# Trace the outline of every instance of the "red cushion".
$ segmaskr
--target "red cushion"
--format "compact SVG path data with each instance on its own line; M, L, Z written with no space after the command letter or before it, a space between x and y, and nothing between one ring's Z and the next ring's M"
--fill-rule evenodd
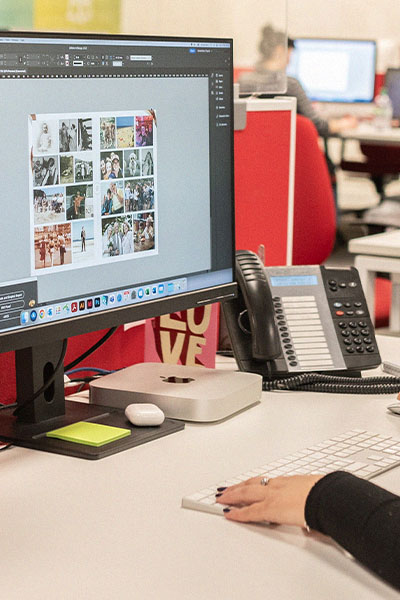
M294 208L293 250L293 264L297 265L306 264L321 264L327 259L333 249L336 233L336 225L335 206L331 181L324 155L319 145L317 129L310 120L298 115L296 119L296 150L295 173Z
M389 319L391 298L391 281L387 279L383 278L376 278L375 289L375 323L376 327L387 327L389 323Z

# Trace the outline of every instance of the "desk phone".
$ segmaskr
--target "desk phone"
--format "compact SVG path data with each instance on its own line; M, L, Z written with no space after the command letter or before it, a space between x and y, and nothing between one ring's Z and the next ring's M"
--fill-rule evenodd
M247 251L238 251L236 257L237 278L239 286L239 297L224 304L223 309L235 357L241 370L260 373L267 378L279 377L306 372L357 372L378 366L381 361L375 338L374 330L357 270L353 267L344 269L328 268L321 266L264 267L257 255Z

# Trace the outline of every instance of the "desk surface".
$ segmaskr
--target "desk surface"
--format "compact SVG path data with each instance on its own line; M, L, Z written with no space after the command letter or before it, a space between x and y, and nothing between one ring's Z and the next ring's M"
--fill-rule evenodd
M349 251L353 253L392 257L395 258L400 257L400 230L396 230L378 234L355 238L349 241L348 246Z
M87 461L17 448L10 449L0 454L1 483L1 598L8 600L55 598L59 600L164 599L169 600L270 599L279 600L335 598L398 599L399 594L349 558L328 539L315 534L308 536L298 528L232 524L221 517L180 508L182 496L355 427L395 435L400 435L400 418L390 414L384 409L394 396L341 396L299 392L264 393L261 403L222 423L211 425L188 425L183 431L96 462ZM399 355L400 339L380 336L379 343L384 358ZM381 475L378 481L393 491L400 492L400 469Z
M339 137L345 139L352 139L367 143L369 142L378 145L400 145L400 128L395 128L379 129L370 124L362 123L357 128L346 130L341 132Z

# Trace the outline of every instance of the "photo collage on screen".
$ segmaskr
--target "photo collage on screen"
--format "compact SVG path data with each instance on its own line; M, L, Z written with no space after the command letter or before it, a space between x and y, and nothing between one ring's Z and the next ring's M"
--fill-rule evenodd
M101 188L102 248L103 257L112 257L147 251L155 249L155 217L154 160L154 115L132 115L130 116L115 116L100 118L100 168Z
M30 128L32 153L31 202L31 218L33 238L32 271L37 274L49 269L71 268L100 264L110 260L122 260L137 256L142 252L156 251L155 160L155 111L135 111L131 113L103 113L71 115L30 115Z

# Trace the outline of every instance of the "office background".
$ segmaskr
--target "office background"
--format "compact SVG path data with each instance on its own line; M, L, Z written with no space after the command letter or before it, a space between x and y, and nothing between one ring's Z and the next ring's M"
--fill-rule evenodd
M159 0L155 3L148 0L139 3L134 0L121 0L121 31L127 33L204 35L233 36L235 43L235 63L239 66L245 66L253 63L256 57L254 40L258 39L260 25L271 21L276 27L285 27L285 2L273 0L251 0L245 3L226 0L196 2ZM398 25L400 18L400 3L396 0L384 0L378 3L374 0L304 0L300 3L296 0L287 0L288 20L288 32L292 37L309 36L386 39L398 39Z
M114 0L110 2L106 0L21 0L17 3L10 0L3 0L0 4L0 26L15 29L57 29L87 31L101 31L144 34L222 36L234 37L235 42L235 62L239 67L254 63L256 56L256 46L253 42L258 38L260 25L271 21L276 27L285 27L286 2L282 0L250 0L246 3L226 0L205 0L201 3L184 0ZM400 5L398 0L353 0L287 0L288 30L291 37L310 36L360 38L370 38L380 40L381 54L390 54L391 62L400 63L400 51L393 49L398 39L398 25L400 18Z

